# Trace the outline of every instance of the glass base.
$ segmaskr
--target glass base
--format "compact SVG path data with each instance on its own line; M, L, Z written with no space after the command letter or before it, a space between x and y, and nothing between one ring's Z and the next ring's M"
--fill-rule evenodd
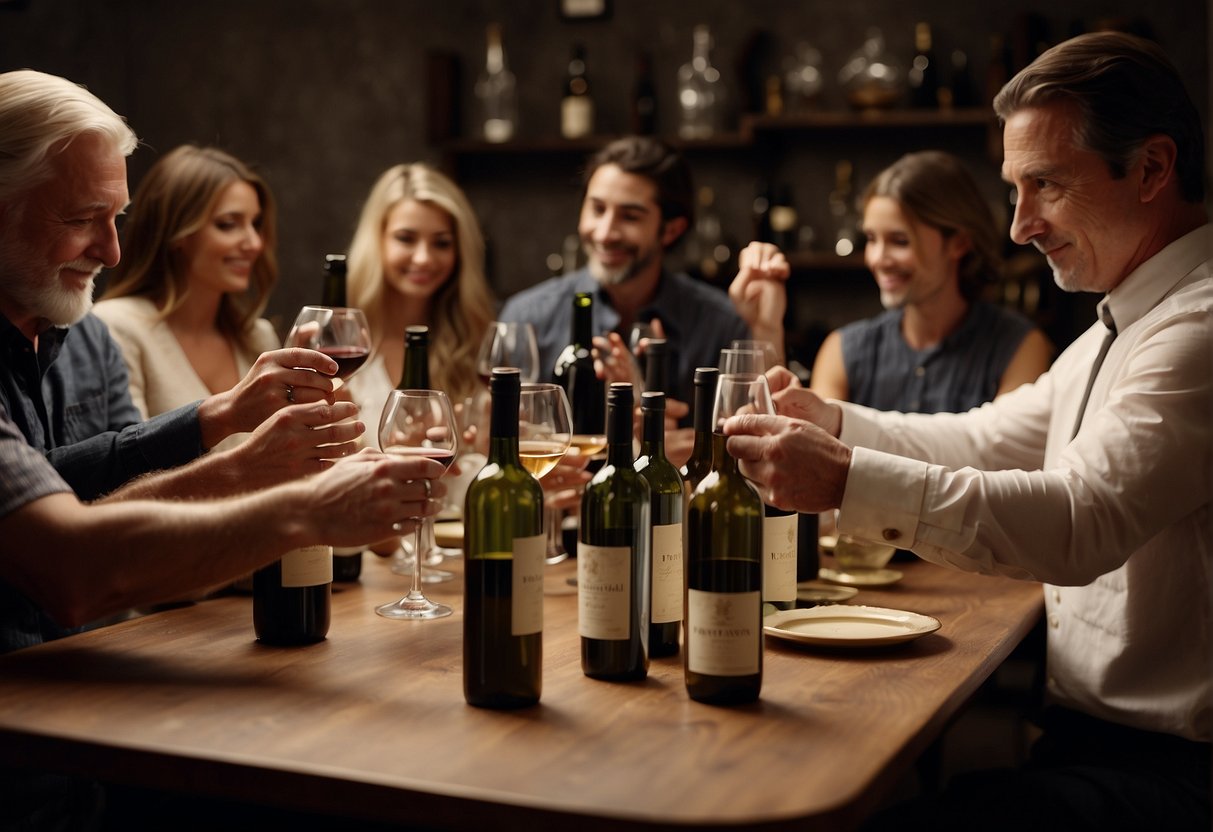
M454 613L451 607L431 601L419 593L415 595L411 593L397 601L377 607L375 611L378 615L393 619L431 619L445 617Z

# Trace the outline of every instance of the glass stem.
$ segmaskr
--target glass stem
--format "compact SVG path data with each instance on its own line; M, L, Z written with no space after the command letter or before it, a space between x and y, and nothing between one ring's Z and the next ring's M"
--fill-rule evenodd
M422 598L421 585L422 555L421 553L422 535L423 528L425 522L423 518L418 518L414 532L414 567L412 575L412 587L408 597L413 598Z

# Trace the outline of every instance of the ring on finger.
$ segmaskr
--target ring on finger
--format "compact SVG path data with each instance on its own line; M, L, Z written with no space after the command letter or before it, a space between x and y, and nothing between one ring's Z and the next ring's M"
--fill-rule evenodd
M292 404L295 403L295 389L293 385L287 384L286 387L286 398L287 402Z

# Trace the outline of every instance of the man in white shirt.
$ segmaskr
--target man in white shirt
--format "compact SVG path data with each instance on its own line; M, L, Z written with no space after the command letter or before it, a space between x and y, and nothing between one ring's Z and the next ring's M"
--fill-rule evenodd
M967 414L891 414L819 399L781 369L770 373L781 417L738 416L726 424L730 449L767 502L805 512L839 508L839 531L893 543L941 565L1044 582L1048 641L1046 730L1025 769L960 782L919 814L902 807L888 820L899 828L984 828L1209 829L1209 743L1213 729L1213 620L1210 595L1213 549L1210 508L1213 348L1213 233L1205 211L1202 125L1177 71L1156 45L1132 36L1102 32L1076 38L1049 50L1007 84L993 103L1004 124L1003 177L1018 193L1011 237L1043 252L1063 290L1101 292L1100 321L1071 345L1039 380Z

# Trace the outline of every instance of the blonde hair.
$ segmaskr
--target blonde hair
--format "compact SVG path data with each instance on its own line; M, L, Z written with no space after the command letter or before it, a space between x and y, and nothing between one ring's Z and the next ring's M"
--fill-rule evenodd
M959 263L959 288L966 300L973 300L980 294L983 284L997 280L1002 272L1001 238L991 211L970 174L956 157L942 151L924 151L905 155L878 174L865 191L862 202L865 207L872 198L879 196L892 199L909 215L949 237L959 232L966 233L971 246Z
M220 302L216 323L220 331L244 344L278 279L276 252L276 213L274 200L266 182L241 161L217 148L184 145L171 151L156 162L141 181L124 226L124 256L110 278L103 299L127 296L143 296L155 303L164 318L185 304L188 291L187 275L181 263L177 244L206 225L222 192L234 182L243 181L257 191L261 212L260 235L264 245L252 268L249 292L243 297L225 293Z
M476 383L476 361L480 340L496 314L493 299L484 272L484 240L468 199L453 181L424 164L398 164L384 172L373 186L365 204L348 253L347 293L349 305L361 308L366 315L376 350L386 337L403 338L403 333L385 333L384 310L386 283L384 278L383 237L388 215L401 201L412 200L439 208L452 218L455 233L457 255L453 273L431 298L426 322L430 330L429 352L432 384L445 391L454 403L462 400L473 393Z
M78 136L87 134L100 136L124 156L129 156L138 144L137 137L124 120L103 102L83 87L60 77L30 70L19 70L0 74L0 203L8 203L50 178L53 172L50 163L51 158L64 150Z

